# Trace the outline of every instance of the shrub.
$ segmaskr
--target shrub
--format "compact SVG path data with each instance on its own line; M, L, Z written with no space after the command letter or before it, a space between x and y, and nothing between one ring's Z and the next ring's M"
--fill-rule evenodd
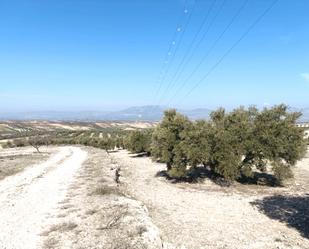
M46 145L46 141L45 138L40 136L41 135L37 135L30 137L28 141L30 145L36 149L39 154L40 152L39 148L43 145Z
M15 139L14 138L13 143L16 147L23 147L28 145L30 144L26 141L28 140L22 139Z
M10 141L8 141L1 146L4 148L13 148L16 146Z

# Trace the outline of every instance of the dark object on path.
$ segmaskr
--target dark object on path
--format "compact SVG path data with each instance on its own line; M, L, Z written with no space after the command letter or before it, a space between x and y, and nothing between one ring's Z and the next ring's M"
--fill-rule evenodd
M115 174L115 181L118 185L120 182L120 173L121 169L119 166L117 169L116 167Z

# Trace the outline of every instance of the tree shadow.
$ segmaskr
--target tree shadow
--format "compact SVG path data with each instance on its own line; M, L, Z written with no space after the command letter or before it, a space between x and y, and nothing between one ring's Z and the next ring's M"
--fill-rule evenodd
M305 196L286 196L278 195L274 196L266 197L261 200L257 200L251 203L251 205L256 206L259 210L261 212L268 216L269 218L277 220L284 223L288 226L297 229L304 238L309 238L309 193Z
M225 179L220 175L212 171L207 165L206 167L196 167L189 170L186 176L182 177L174 177L170 176L166 170L160 171L154 176L159 177L163 177L173 183L183 182L192 183L196 183L200 182L204 179L208 179L217 185L223 187L227 187L231 186L233 182ZM236 181L244 185L259 185L271 187L279 187L281 186L276 178L272 174L261 172L254 172L251 177L247 177L243 175L238 179Z
M268 173L262 172L254 172L252 176L250 177L249 177L242 175L241 176L237 181L242 184L246 185L260 185L273 187L277 187L282 186L279 182L274 175Z
M169 175L167 170L163 170L156 173L155 177L163 177L170 181L172 183L186 182L189 183L198 183L202 181L204 179L208 179L215 183L216 184L223 187L227 187L231 185L231 182L224 179L224 178L210 170L210 168L208 167L198 167L188 170L188 171L187 175L182 177L173 177Z
M109 155L110 154L117 153L120 151L118 150L108 150Z
M149 156L151 155L147 152L143 152L139 153L129 153L131 154L130 157L133 158L150 157Z

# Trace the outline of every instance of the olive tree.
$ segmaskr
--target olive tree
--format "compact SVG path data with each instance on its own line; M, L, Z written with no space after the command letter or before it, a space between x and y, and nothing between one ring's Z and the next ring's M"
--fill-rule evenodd
M146 152L149 156L151 151L150 147L151 145L152 130L137 130L130 133L127 140L127 149L134 153L141 153Z
M111 137L106 137L98 139L97 147L98 147L104 150L105 150L108 154L110 150L114 150L116 146L116 142L115 138L110 136Z
M238 136L235 136L231 124L234 124L229 120L228 116L223 108L221 108L216 111L212 112L210 116L208 136L207 135L208 148L208 152L209 158L207 163L213 172L223 177L227 180L232 180L236 179L239 175L239 167L241 160L241 154L239 151ZM206 133L206 131L203 132Z
M188 118L178 113L173 109L165 111L164 116L162 122L158 125L154 131L152 136L151 153L154 158L162 162L166 163L168 171L174 176L181 177L185 175L186 171L187 161L183 147L181 143L183 140L183 134L182 134L187 127L190 126L190 122Z
M230 180L235 180L243 175L247 176L251 176L254 170L266 171L269 164L273 172L279 183L291 176L291 167L299 160L303 157L306 147L303 137L303 131L296 126L296 120L300 117L300 113L289 113L286 105L279 105L268 109L266 108L260 112L255 108L250 108L247 110L244 108L239 108L227 114L222 108L211 114L211 119L215 132L214 140L210 140L211 148L210 159L210 164L214 172L215 172Z
M292 176L291 167L295 165L297 161L301 159L305 155L306 149L306 144L304 140L304 132L296 126L296 121L301 115L301 113L295 112L289 113L286 105L280 105L269 109L265 109L257 114L254 124L253 133L256 145L252 147L252 150L248 150L246 154L253 154L257 160L258 163L254 163L258 168L259 164L265 165L268 161L270 163L275 176L280 183L285 179Z
M306 141L304 138L304 131L296 126L296 121L300 117L300 113L294 112L289 112L287 106L283 105L279 105L271 108L266 108L261 111L253 107L247 109L243 107L238 108L228 113L222 108L211 113L209 122L204 120L192 122L186 117L178 113L174 110L169 110L164 113L164 117L161 123L157 126L152 135L151 152L154 158L158 160L166 163L169 174L178 177L184 177L187 173L187 167L196 167L200 165L209 166L214 173L221 176L229 181L236 180L244 176L248 177L252 177L256 171L264 172L268 170L273 173L279 184L284 180L292 176L291 169L304 155L306 150Z
M186 155L187 160L189 165L194 168L198 166L198 165L202 165L206 166L210 159L210 151L211 147L210 145L213 138L213 132L214 130L212 125L208 121L200 120L193 123L190 123L187 127L182 133L182 140L181 145Z

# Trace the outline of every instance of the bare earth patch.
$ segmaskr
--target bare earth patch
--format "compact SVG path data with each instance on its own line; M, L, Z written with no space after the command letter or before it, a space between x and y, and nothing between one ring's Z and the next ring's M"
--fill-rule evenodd
M45 160L49 157L51 152L47 153L35 153L32 148L30 152L28 148L20 148L18 149L11 149L1 150L0 153L0 180L1 180L8 176L14 175L22 171L28 167L37 164L44 161Z
M82 163L86 158L87 154L78 148L70 147L62 147L45 162L26 169L22 172L4 179L0 183L0 221L0 248L12 248L16 249L20 248L25 249L40 248L41 241L39 236L47 221L47 214L52 213L58 202L64 198L67 188L74 176L75 171L80 167Z
M148 158L135 157L125 151L111 154L122 168L123 174L121 181L125 182L127 190L133 197L142 202L149 208L151 217L160 230L162 239L178 247L183 246L189 249L198 249L205 248L220 249L224 248L233 249L278 249L289 248L300 249L309 248L309 237L308 233L309 221L309 203L308 199L309 187L308 157L298 164L295 170L295 182L291 182L287 187L283 188L237 184L231 187L221 187L215 184L207 178L197 184L179 183L174 184L161 177L156 177L157 172L165 169L164 164L154 163Z

